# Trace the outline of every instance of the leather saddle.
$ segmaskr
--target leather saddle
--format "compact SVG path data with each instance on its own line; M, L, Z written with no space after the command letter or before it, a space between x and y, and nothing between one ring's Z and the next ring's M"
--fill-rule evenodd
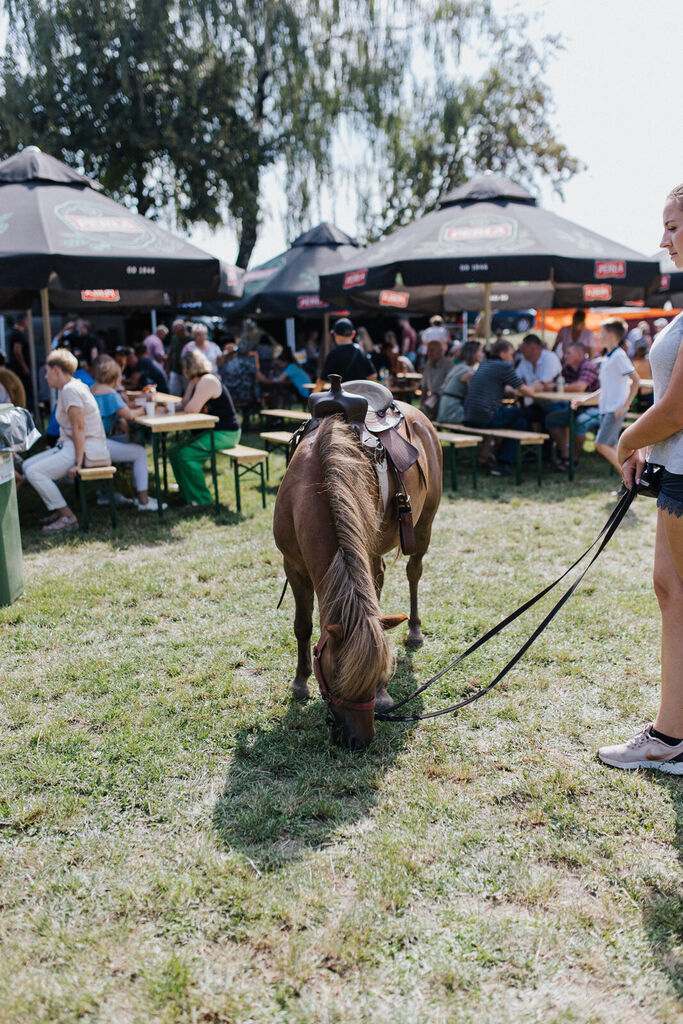
M395 480L395 498L403 554L411 554L416 550L410 501L402 479L402 474L419 460L419 451L397 430L406 417L394 402L392 392L380 383L364 380L346 382L342 388L340 375L330 375L330 391L313 394L309 397L308 404L312 419L305 427L314 428L319 420L329 415L341 414L356 430L361 442L375 460L382 461L385 452Z

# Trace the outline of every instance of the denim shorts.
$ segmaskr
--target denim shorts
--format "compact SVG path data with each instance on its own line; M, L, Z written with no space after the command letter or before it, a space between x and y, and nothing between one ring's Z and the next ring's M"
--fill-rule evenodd
M679 518L683 515L683 474L674 474L664 469L662 473L662 481L660 491L657 500L657 507Z
M623 417L615 418L613 411L608 413L600 414L600 424L595 439L596 444L603 444L610 447L616 447L618 443L619 438L623 421Z

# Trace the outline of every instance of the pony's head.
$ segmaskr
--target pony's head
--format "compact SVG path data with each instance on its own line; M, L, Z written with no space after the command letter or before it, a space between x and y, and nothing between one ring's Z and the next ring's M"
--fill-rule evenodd
M407 619L407 615L377 616L365 622L364 642L375 641L361 652L353 637L345 638L343 626L338 622L326 625L314 653L314 664L320 691L327 704L327 720L333 742L357 751L366 748L374 737L375 727L374 722L375 696L377 689L385 685L393 669L394 658L384 633Z

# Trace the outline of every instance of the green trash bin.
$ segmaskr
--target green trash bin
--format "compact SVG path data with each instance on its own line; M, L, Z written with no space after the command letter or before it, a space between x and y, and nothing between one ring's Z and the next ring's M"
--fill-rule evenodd
M0 451L0 606L10 605L22 595L24 590L23 562L13 459L10 453Z
M13 452L23 452L29 449L39 436L28 411L6 404L0 404L0 606L10 605L22 595L24 590L23 561L14 469Z

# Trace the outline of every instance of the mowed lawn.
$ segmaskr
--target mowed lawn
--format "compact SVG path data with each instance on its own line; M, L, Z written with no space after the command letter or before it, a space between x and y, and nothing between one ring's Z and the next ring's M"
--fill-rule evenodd
M105 508L94 512L92 533L44 541L37 532L38 503L22 493L27 595L0 613L1 710L0 815L0 1018L4 1024L116 1022L449 1024L453 1022L672 1022L680 1019L683 990L683 782L669 776L611 771L594 759L599 744L624 739L654 714L657 705L659 628L651 581L655 503L641 498L584 584L500 688L457 716L415 726L379 725L374 745L361 755L330 747L320 700L298 707L287 696L296 661L291 594L276 611L284 576L271 534L273 498L284 460L274 456L267 511L247 483L243 514L186 516L173 506L164 522L123 510L118 535L109 533ZM405 625L393 633L399 661L392 692L405 693L566 567L596 534L615 501L605 462L590 454L574 486L551 472L538 492L530 464L523 487L486 477L473 493L463 470L460 492L444 496L420 587L425 647L409 655L402 646ZM488 680L552 603L548 598L461 672L444 678L417 703L426 711ZM403 558L387 571L384 611L409 610ZM231 502L231 481L223 464L223 498Z

